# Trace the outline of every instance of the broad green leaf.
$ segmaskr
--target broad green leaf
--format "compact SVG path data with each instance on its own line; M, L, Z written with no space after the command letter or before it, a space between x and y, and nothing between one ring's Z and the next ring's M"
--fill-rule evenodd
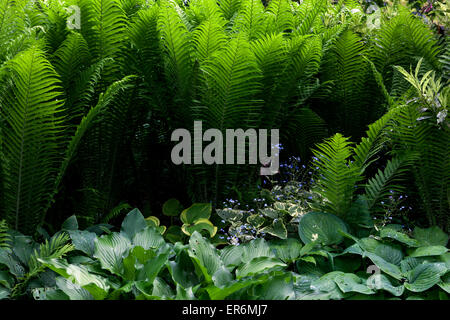
M169 261L168 268L173 280L176 284L180 285L185 288L189 288L194 286L198 284L200 280L199 276L195 273L195 267L194 263L185 250L181 250L177 255L175 261Z
M223 300L232 294L242 289L258 283L266 281L265 279L246 278L248 279L244 279L235 281L230 281L228 285L223 287L211 286L207 287L206 290L211 300Z
M212 207L210 203L195 203L190 207L182 211L180 218L184 224L188 224L189 225L194 224L197 220L202 219L209 219L211 214Z
M347 232L347 227L343 221L333 214L321 212L311 212L306 214L300 219L298 229L301 240L306 244L315 241L325 245L339 244L343 240L343 236L339 231Z
M374 253L366 252L365 255L366 256L371 259L374 264L380 269L384 272L398 280L402 279L402 273L399 267L398 266L388 262Z
M312 293L308 294L304 299L325 300L339 300L343 298L344 294L339 288L335 281L334 281L336 277L343 274L343 272L336 271L332 272L326 274L315 280L311 281L310 288Z
M94 300L93 296L89 293L89 291L83 288L79 285L75 283L73 283L67 279L63 277L59 277L57 278L56 279L56 283L57 287L67 295L70 299L71 300Z
M429 228L424 229L417 227L414 230L414 238L419 241L421 246L446 246L449 238L447 234L438 227L434 226Z
M407 235L401 232L394 230L391 228L386 228L386 227L380 230L380 237L383 238L390 238L405 244L410 247L417 247L421 244L417 240L411 238Z
M2 300L8 298L10 294L10 289L6 288L2 286L0 286L0 300Z
M162 210L164 215L169 216L179 216L181 213L183 209L183 207L180 202L176 199L173 198L168 200L163 204Z
M273 240L268 243L270 247L275 254L276 257L280 259L284 262L292 262L300 256L302 245L299 240L293 238L289 238L285 240Z
M445 291L450 294L450 273L448 273L442 277L442 281L438 283L439 287Z
M216 248L204 238L198 232L194 232L190 238L189 243L189 255L201 270L207 282L211 282L212 276L223 264L222 260L220 258Z
M251 275L258 274L264 271L270 270L275 268L286 267L286 264L275 258L263 257L258 257L250 261L239 267L236 271L236 277L239 278L245 277Z
M108 234L95 239L95 250L94 257L100 261L102 268L108 270L114 274L120 276L124 271L123 260L128 254L128 252L131 248L131 243L129 239L120 233L113 233L109 235Z
M62 276L67 279L87 290L91 294L95 300L103 300L107 296L110 286L105 278L99 276L92 273L84 266L78 265L68 264L66 260L62 259L44 259L38 258L38 261L49 268Z
M127 215L123 221L121 226L121 230L130 240L133 239L136 234L142 230L147 227L147 222L146 222L144 217L141 212L137 209L133 209L135 210L130 211Z
M344 274L340 274L336 276L334 280L342 292L346 293L351 292L355 292L370 295L376 293L368 287L366 282L353 273L346 273Z
M366 284L367 282L368 287L373 290L383 290L388 292L392 294L393 295L398 297L402 295L404 291L404 286L402 285L394 286L391 282L388 277L383 274L374 274L368 278Z
M241 247L242 245L243 250L241 259L243 263L246 263L258 257L275 257L275 255L270 248L268 244L264 239L260 238L249 242L239 246Z
M379 243L375 248L376 249L372 252L377 255L386 261L390 263L395 265L400 266L400 262L402 261L404 255L401 249L401 248L395 246L390 244Z
M254 290L256 297L260 300L291 300L295 299L295 294L293 282L293 277L289 274L282 274L284 275L272 276L266 281L256 286Z
M72 216L65 220L62 225L62 230L77 230L78 228L78 223L77 219L75 215L72 215Z
M132 241L134 245L139 246L147 250L150 249L155 249L160 247L165 243L164 239L160 233L160 232L155 229L155 228L151 226L148 226L136 233Z
M81 251L88 255L90 257L92 257L95 251L95 238L96 240L97 236L95 233L87 231L75 230L70 230L68 232L72 241L72 242L76 249Z
M172 243L175 243L181 241L183 236L183 233L180 226L173 225L168 228L164 235L165 238Z
M242 257L244 249L244 245L236 246L232 246L230 245L220 250L220 256L225 266L230 267L239 266L242 262Z
M367 228L373 228L373 220L370 214L367 199L363 196L360 195L350 208L348 212L345 216L345 221L350 224L360 227Z
M0 271L0 286L2 286L6 288L11 289L14 284L14 278L6 271Z
M444 254L448 252L447 248L443 246L435 245L437 246L423 246L416 249L409 255L412 257L416 257L435 256L439 256Z
M425 263L419 265L408 273L408 282L405 282L404 285L407 289L413 292L421 292L425 291L429 289L440 282L440 277L448 271L444 263Z

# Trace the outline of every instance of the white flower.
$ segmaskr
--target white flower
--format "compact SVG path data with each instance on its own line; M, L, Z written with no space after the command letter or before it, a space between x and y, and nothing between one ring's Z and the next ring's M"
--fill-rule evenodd
M312 234L312 239L310 240L315 241L318 239L318 234L316 233L314 234Z

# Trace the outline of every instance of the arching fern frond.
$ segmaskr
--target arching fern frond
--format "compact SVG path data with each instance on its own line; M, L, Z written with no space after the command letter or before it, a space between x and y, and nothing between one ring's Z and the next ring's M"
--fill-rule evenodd
M2 215L10 225L19 230L26 232L33 232L50 200L47 196L53 191L56 172L59 162L58 155L63 136L63 120L61 116L63 102L61 98L62 90L58 76L52 66L44 57L44 53L36 47L32 47L9 61L7 67L10 73L12 84L11 88L2 96L0 101L2 117L5 121L3 131L4 137L2 149L5 160L4 167L4 202L1 207Z

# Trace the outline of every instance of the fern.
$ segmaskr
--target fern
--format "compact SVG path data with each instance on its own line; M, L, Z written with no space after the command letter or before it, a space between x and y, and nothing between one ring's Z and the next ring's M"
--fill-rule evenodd
M63 102L60 98L62 89L56 73L53 68L44 57L44 53L39 48L33 47L23 52L8 62L8 66L13 84L10 90L5 93L0 101L1 105L2 116L6 121L4 131L3 150L6 161L4 165L4 203L2 207L2 215L14 228L28 232L32 231L40 221L43 207L47 206L49 201L48 194L52 191L56 170L59 161L58 155L63 136L62 121L61 115Z
M322 210L344 217L350 208L353 200L356 183L362 180L360 173L359 168L349 165L349 159L352 154L353 150L348 139L339 134L337 134L321 143L312 151L317 159L314 164L318 167L316 174L316 178L317 182L313 189L316 192L322 195L324 202L320 207Z
M9 228L5 220L1 220L0 223L0 249L10 249L11 247L10 243L12 239L8 232Z

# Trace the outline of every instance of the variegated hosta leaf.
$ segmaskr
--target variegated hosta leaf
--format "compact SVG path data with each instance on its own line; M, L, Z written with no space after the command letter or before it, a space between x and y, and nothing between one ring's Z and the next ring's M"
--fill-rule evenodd
M56 280L56 284L58 288L66 294L70 299L71 300L94 300L93 296L89 293L89 291L83 288L79 285L75 283L73 283L67 279L63 277L58 277Z
M42 259L38 258L39 262L46 266L60 275L76 284L85 289L92 295L95 300L103 300L107 296L110 286L107 279L92 273L84 266L71 264L69 265L65 259Z
M95 244L95 250L94 257L100 260L102 268L108 270L114 274L120 276L124 272L123 259L127 256L129 251L131 248L131 244L130 240L121 233L113 233L111 234L102 236L96 239Z
M150 226L148 226L137 233L136 233L133 239L133 243L135 246L139 246L147 250L150 249L156 249L162 246L165 242L159 231L157 231L154 227Z

